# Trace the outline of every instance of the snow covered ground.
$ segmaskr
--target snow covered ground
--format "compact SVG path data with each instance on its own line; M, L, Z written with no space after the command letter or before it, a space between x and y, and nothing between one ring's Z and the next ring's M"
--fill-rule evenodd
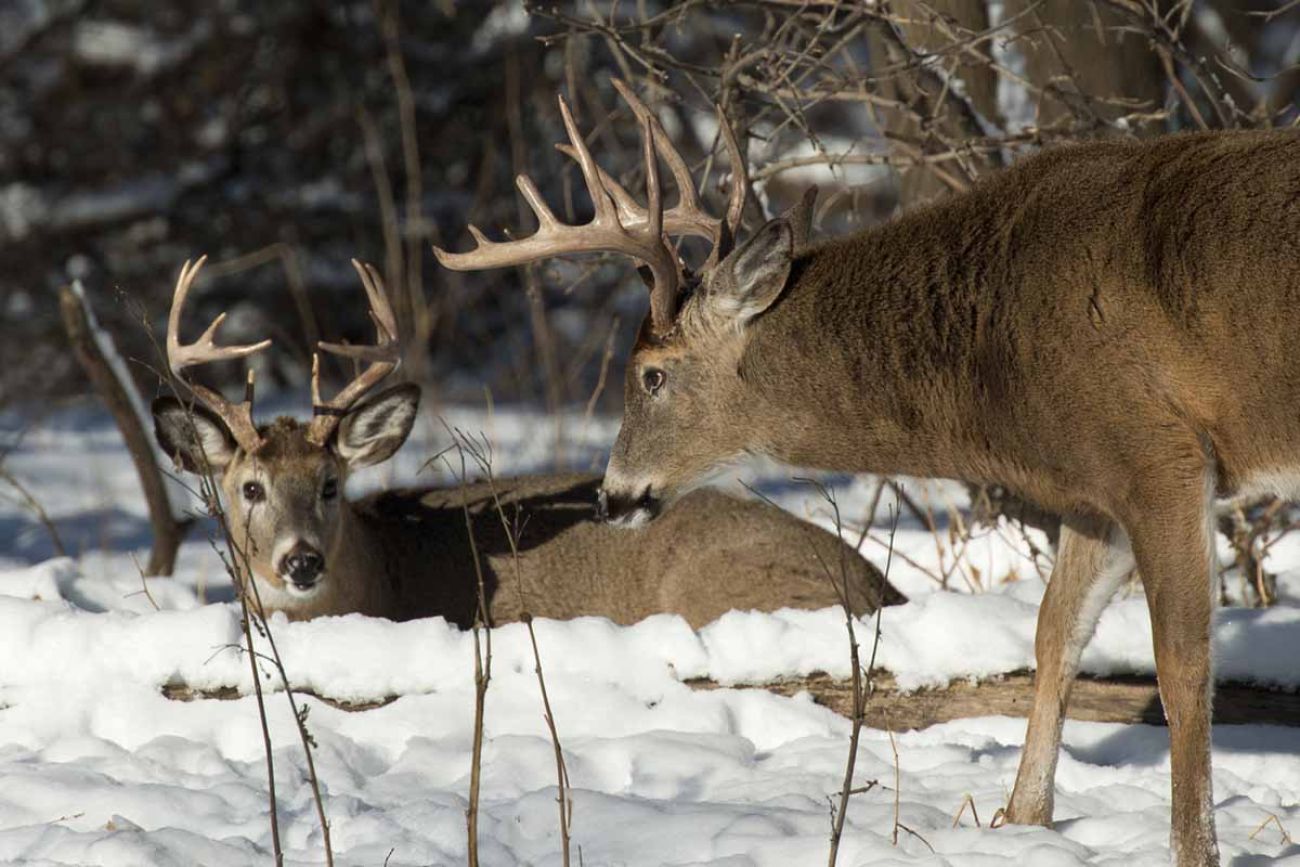
M270 861L267 776L255 700L172 702L160 694L167 683L252 689L230 585L202 527L183 548L176 579L143 582L134 563L147 554L148 526L130 463L107 417L86 407L0 418L4 466L49 513L71 558L56 558L50 536L19 496L0 482L0 864L259 865ZM671 615L620 628L595 618L536 626L573 791L574 864L625 864L787 865L824 862L832 801L842 779L850 724L804 697L784 698L751 688L693 691L682 680L703 675L731 685L820 670L843 676L849 666L841 615L827 612L732 613L696 634ZM840 864L1162 864L1167 862L1169 759L1163 728L1067 722L1054 829L986 826L1013 783L1024 721L990 716L899 735L864 730L855 782L877 784L851 801ZM381 708L354 714L305 698L338 864L403 865L463 863L473 709L472 640L438 620L401 624L352 617L272 626L295 683L346 700L403 697ZM884 613L879 661L906 686L1032 668L1033 627L1044 583L1019 531L1004 527L961 541L949 509L964 505L954 486L913 484L908 493L935 509L937 533L906 515L900 523L891 578L913 601ZM560 864L554 767L525 631L510 625L494 632L480 831L484 865ZM1300 863L1300 848L1281 839L1300 824L1300 729L1239 725L1216 728L1214 764L1219 836L1227 864ZM1300 547L1289 537L1270 551L1283 602L1269 611L1224 610L1216 628L1220 671L1236 679L1300 687ZM322 842L293 720L283 695L268 695L282 833L289 864L322 863ZM447 423L491 438L501 474L554 467L553 420L524 411L447 409ZM1149 625L1140 594L1113 603L1084 662L1093 673L1152 671ZM782 467L737 470L723 484L744 478L793 512L830 527L828 505ZM394 462L357 480L352 493L392 481L439 480L419 465L449 439L433 416ZM598 465L617 420L564 418L568 466ZM846 522L855 533L874 486L871 479L830 478ZM862 551L882 567L889 521L884 506ZM952 820L969 794L985 827L977 829L971 810ZM903 830L892 845L896 796Z

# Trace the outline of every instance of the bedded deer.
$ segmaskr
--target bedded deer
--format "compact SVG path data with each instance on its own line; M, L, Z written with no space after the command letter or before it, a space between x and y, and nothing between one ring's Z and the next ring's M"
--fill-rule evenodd
M903 600L876 569L835 536L765 503L740 501L705 489L685 497L672 516L640 533L624 533L592 520L599 476L553 475L480 482L454 488L387 491L353 504L341 496L348 472L389 459L407 438L418 408L419 387L401 384L367 398L367 394L398 365L397 326L375 269L354 261L368 295L379 338L372 347L321 343L322 350L366 362L366 369L332 400L321 401L318 364L314 364L312 390L315 415L307 425L284 416L260 428L253 423L250 393L237 405L201 385L187 383L196 401L159 397L153 406L158 442L185 470L218 478L239 580L268 612L281 610L294 619L355 612L397 619L439 615L468 628L479 611L474 549L480 555L492 622L516 620L525 612L554 619L596 614L627 624L661 612L677 612L696 628L732 609L819 608L836 604L845 586L850 607L859 615ZM206 362L247 356L270 345L220 346L214 341L223 313L193 345L179 342L180 315L203 259L181 269L168 322L167 353L170 368L181 382L186 368Z
M1172 850L1179 865L1217 864L1210 777L1211 632L1214 580L1212 504L1216 496L1259 490L1294 496L1300 489L1300 369L1294 351L1300 320L1300 135L1293 131L1201 133L1142 141L1106 141L1050 149L953 196L852 236L806 245L807 208L771 221L733 249L746 189L743 160L733 144L734 196L723 221L701 213L689 173L650 111L620 82L645 136L647 207L599 170L561 98L562 117L596 211L588 226L560 225L526 177L518 183L541 223L533 237L494 244L474 229L477 249L459 254L436 251L443 265L458 269L497 267L568 253L604 250L627 254L652 274L650 309L627 364L624 420L606 470L601 497L608 521L635 526L655 517L693 479L740 454L759 453L801 466L999 483L1064 516L1059 552L1038 621L1036 694L1007 818L1016 823L1050 824L1063 712L1083 649L1119 583L1135 566L1142 577L1151 616L1158 677L1172 744ZM694 271L679 259L668 238L700 234L715 243L708 263ZM665 212L656 164L667 162L680 188L678 205Z

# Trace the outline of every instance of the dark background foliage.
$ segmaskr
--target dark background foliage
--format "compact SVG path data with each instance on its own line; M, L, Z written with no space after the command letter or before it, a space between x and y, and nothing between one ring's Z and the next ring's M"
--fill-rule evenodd
M431 399L532 401L552 407L587 403L612 350L601 407L617 409L619 364L647 302L630 268L618 261L554 263L525 270L459 275L437 267L429 243L467 249L466 223L527 234L534 222L512 190L512 175L527 170L566 219L585 220L589 207L576 174L551 144L564 138L553 96L566 92L601 161L637 191L640 168L636 132L608 82L613 74L627 78L658 108L715 206L726 192L711 112L717 103L747 141L756 196L746 216L749 227L788 204L814 179L823 186L820 230L835 233L885 218L898 207L958 190L1029 149L1085 137L1295 122L1300 11L1282 0L1168 3L1154 0L949 0L864 4L799 0L578 3L529 9L516 2L330 2L306 0L9 0L0 14L0 405L81 394L89 385L67 349L53 290L75 277L83 280L101 317L136 367L146 394L157 390L149 369L179 263L204 251L211 256L186 331L228 309L227 341L275 338L262 381L303 389L315 338L365 340L370 332L350 256L374 261L386 273L407 344L407 375L422 381Z

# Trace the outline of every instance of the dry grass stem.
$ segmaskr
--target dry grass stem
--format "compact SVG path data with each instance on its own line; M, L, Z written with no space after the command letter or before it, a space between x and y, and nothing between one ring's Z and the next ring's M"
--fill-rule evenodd
M1269 813L1266 817L1252 832L1249 836L1249 840L1253 840L1271 823L1275 825L1280 833L1280 844L1288 846L1293 845L1293 839L1277 815L1273 813Z
M964 797L953 819L952 825L953 829L959 827L960 820L968 807L975 823L976 827L982 827L978 814L975 803L971 794L967 793Z
M453 431L458 452L463 456L468 453L487 480L493 501L493 507L500 520L510 549L521 618L528 633L534 661L534 672L538 682L544 717L552 744L556 769L557 800L562 851L562 863L567 867L570 863L572 810L568 774L554 713L549 699L541 656L533 621L525 595L519 548L524 519L517 503L508 516L497 488L493 464L493 453L486 437L474 438L460 431Z
M6 482L19 496L22 502L37 518L46 532L57 555L61 557L67 557L68 553L59 534L56 526L41 503L19 479L0 463L0 481Z

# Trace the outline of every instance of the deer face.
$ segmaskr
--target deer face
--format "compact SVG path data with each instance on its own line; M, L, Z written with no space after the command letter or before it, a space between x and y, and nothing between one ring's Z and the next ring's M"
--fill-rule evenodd
M746 389L741 366L754 320L775 303L790 277L795 233L787 218L773 220L704 276L700 286L681 304L672 330L658 338L648 319L626 367L624 421L611 453L598 503L598 516L615 526L632 527L645 523L714 469L748 451L760 451L745 421Z
M733 175L726 217L717 219L704 211L687 162L671 143L655 114L621 81L612 82L641 125L647 204L643 207L596 163L562 96L558 104L570 143L558 147L579 164L595 213L584 226L560 223L527 175L516 179L521 192L536 215L539 227L532 237L495 242L470 225L476 248L460 254L433 248L442 266L461 271L517 265L563 254L608 251L626 255L639 263L650 289L650 312L628 365L623 425L613 449L597 506L597 516L620 527L643 524L714 467L761 444L750 442L738 409L743 406L741 364L749 339L749 324L776 301L789 277L795 248L806 240L816 189L811 187L798 205L781 218L770 222L738 250L731 247L743 223L748 187L744 152L719 106L719 127ZM709 239L713 249L698 275L682 260L668 239L687 236ZM669 168L678 190L678 204L665 209L658 166L661 159Z
M183 469L200 474L209 468L219 484L234 549L231 555L242 579L256 581L258 596L267 610L299 606L324 593L339 592L340 584L353 579L333 569L345 544L351 512L341 493L349 473L355 469L388 460L409 435L418 405L419 387L407 383L389 389L347 411L324 446L310 439L308 426L284 417L260 429L261 445L251 452L241 447L221 417L198 405L190 407L171 397L158 398L152 406L158 441Z

